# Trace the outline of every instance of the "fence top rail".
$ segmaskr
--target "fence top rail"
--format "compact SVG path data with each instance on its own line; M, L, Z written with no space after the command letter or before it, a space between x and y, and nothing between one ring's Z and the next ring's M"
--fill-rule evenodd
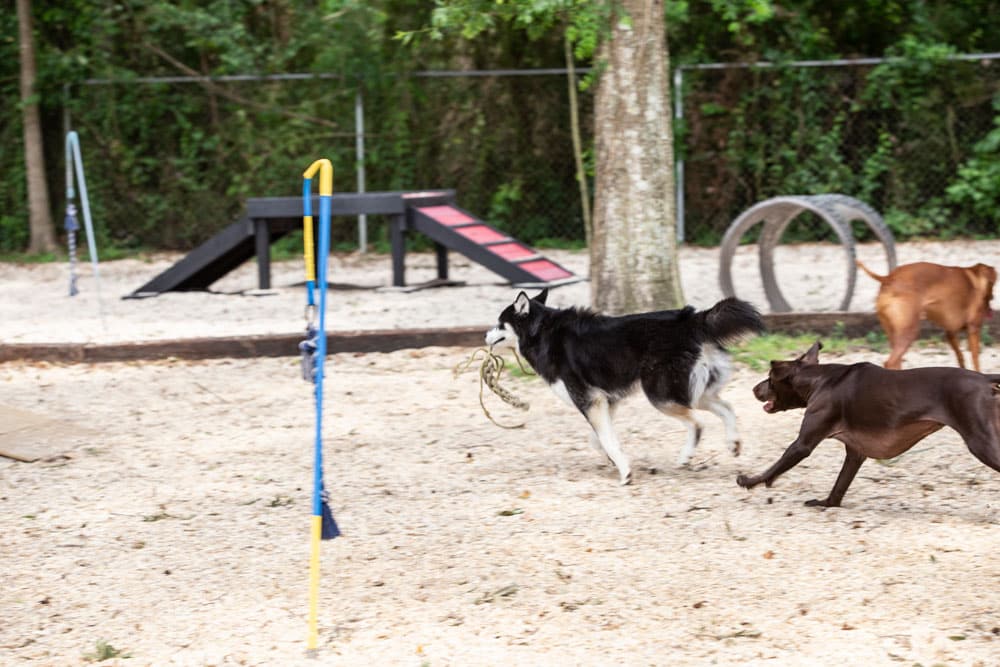
M86 78L81 84L92 86L137 83L185 83L230 82L287 81L297 80L362 78L336 73L321 72L317 73L301 73L215 75L211 76L156 76L113 78ZM763 61L753 62L727 62L684 64L676 66L675 72L701 70L746 69L760 69L794 67L832 67L874 65L890 62L905 61L903 57L864 57L860 58L822 60L802 60L782 62ZM529 69L445 70L420 70L407 75L416 78L457 78L567 75L570 71L565 68L536 68ZM1000 52L953 54L943 59L952 61L985 61L1000 60ZM576 75L590 73L591 68L575 68Z
M763 61L753 62L725 62L690 64L679 65L675 70L711 70L734 69L757 69L793 67L833 67L875 65L890 62L902 62L908 59L901 57L864 57L858 58L819 60L801 60L782 62ZM993 52L989 53L956 54L945 56L943 60L956 61L967 61L1000 60L1000 53Z
M246 82L333 79L345 80L354 78L359 80L363 77L354 77L337 73L280 73L278 74L250 74L191 76L155 76L112 78L88 78L80 83L93 86L138 83L195 83L218 82ZM447 70L422 70L406 75L415 78L458 78L567 75L567 68L538 68L534 69ZM586 74L592 69L584 67L573 70L578 74Z

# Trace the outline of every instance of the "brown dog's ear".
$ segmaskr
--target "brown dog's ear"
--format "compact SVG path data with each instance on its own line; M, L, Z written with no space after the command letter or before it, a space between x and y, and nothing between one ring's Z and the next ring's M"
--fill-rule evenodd
M822 347L822 343L817 340L810 348L810 349L798 359L805 364L817 364L819 351Z
M768 377L770 381L775 382L783 380L792 373L792 369L795 365L796 362L788 361L770 360L770 371Z
M983 283L982 288L992 287L997 282L997 272L994 267L982 263L978 263L973 268L977 278L979 278Z

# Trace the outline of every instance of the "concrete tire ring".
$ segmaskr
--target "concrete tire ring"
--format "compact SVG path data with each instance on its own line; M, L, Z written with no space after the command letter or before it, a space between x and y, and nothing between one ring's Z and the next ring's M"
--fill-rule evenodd
M720 286L724 296L736 296L732 278L732 262L741 237L758 222L765 222L759 241L759 267L765 293L773 313L790 312L794 309L785 299L777 283L774 267L774 249L789 224L804 211L810 211L819 216L833 229L844 248L847 274L847 285L839 307L839 311L848 311L855 287L857 271L855 263L855 245L850 221L861 220L869 227L885 248L890 272L896 265L895 246L893 236L879 214L859 200L839 194L776 197L756 204L736 218L727 230L720 247Z

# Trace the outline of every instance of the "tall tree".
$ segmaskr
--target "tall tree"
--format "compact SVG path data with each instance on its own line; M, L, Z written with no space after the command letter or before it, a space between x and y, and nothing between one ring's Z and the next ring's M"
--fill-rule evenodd
M454 30L471 39L503 20L525 28L530 36L561 27L578 46L577 54L591 52L597 43L598 82L595 103L595 200L591 254L591 303L596 309L613 314L676 307L684 303L677 263L676 218L674 191L673 138L663 0L611 0L587 3L570 0L512 0L500 3L488 0L440 0L432 18L431 35Z
M49 203L49 196L45 173L42 132L37 96L35 91L36 67L30 0L16 0L19 30L20 72L20 89L23 125L24 153L29 199L29 215L30 233L29 254L55 251L56 243Z
M601 44L598 61L603 67L597 86L595 104L595 149L596 167L594 233L591 248L591 302L597 309L614 314L680 306L683 298L677 260L673 130L669 92L668 56L661 0L623 0L614 15L611 36Z

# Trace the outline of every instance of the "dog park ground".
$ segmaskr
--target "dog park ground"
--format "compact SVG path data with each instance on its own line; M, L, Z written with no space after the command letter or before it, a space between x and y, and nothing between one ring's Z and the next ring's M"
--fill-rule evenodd
M488 422L479 407L477 374L452 375L470 348L423 348L384 354L338 354L329 359L325 441L327 486L343 537L323 543L319 658L305 658L313 415L311 387L300 378L298 358L59 365L19 362L0 365L0 405L40 415L63 426L48 459L28 464L0 457L0 664L75 665L119 653L102 664L141 665L654 665L994 665L1000 652L1000 477L974 459L950 429L935 434L895 461L865 463L840 509L816 510L801 503L827 494L841 466L843 447L830 440L770 489L740 490L734 477L768 467L794 438L801 412L766 415L749 390L763 375L742 364L723 396L734 403L745 451L734 459L724 449L721 424L709 414L700 450L688 470L674 466L685 430L635 397L622 405L615 422L635 470L633 486L619 487L615 470L589 447L584 422L534 378L507 378L506 385L532 405L524 414L488 398L494 416L525 427L506 431ZM6 293L0 314L0 341L111 341L297 331L302 328L302 295L296 263L277 265L274 291L253 291L252 267L244 267L217 286L240 295L172 294L140 301L118 300L169 262L166 257L108 263L102 267L102 318L87 273L78 302L64 297L65 266L0 266ZM346 287L388 283L388 258L349 256L334 259L331 318L336 329L488 325L516 293L482 271L455 260L452 275L468 286L408 293ZM811 276L781 283L792 304L840 301L812 279L841 258L820 246L781 248L789 272ZM900 245L900 262L999 263L1000 244L988 243ZM719 297L712 251L685 248L681 259L687 297L701 307ZM954 365L946 345L911 348L905 365ZM585 283L554 290L554 305L586 302ZM871 310L876 286L860 276L854 308ZM882 361L882 354L860 349L826 361ZM736 266L752 279L757 257L741 250ZM557 259L577 271L587 263L581 254L559 253ZM433 258L416 255L411 277L431 272ZM865 246L858 255L878 271L880 249ZM982 367L1000 370L997 348L985 348Z

